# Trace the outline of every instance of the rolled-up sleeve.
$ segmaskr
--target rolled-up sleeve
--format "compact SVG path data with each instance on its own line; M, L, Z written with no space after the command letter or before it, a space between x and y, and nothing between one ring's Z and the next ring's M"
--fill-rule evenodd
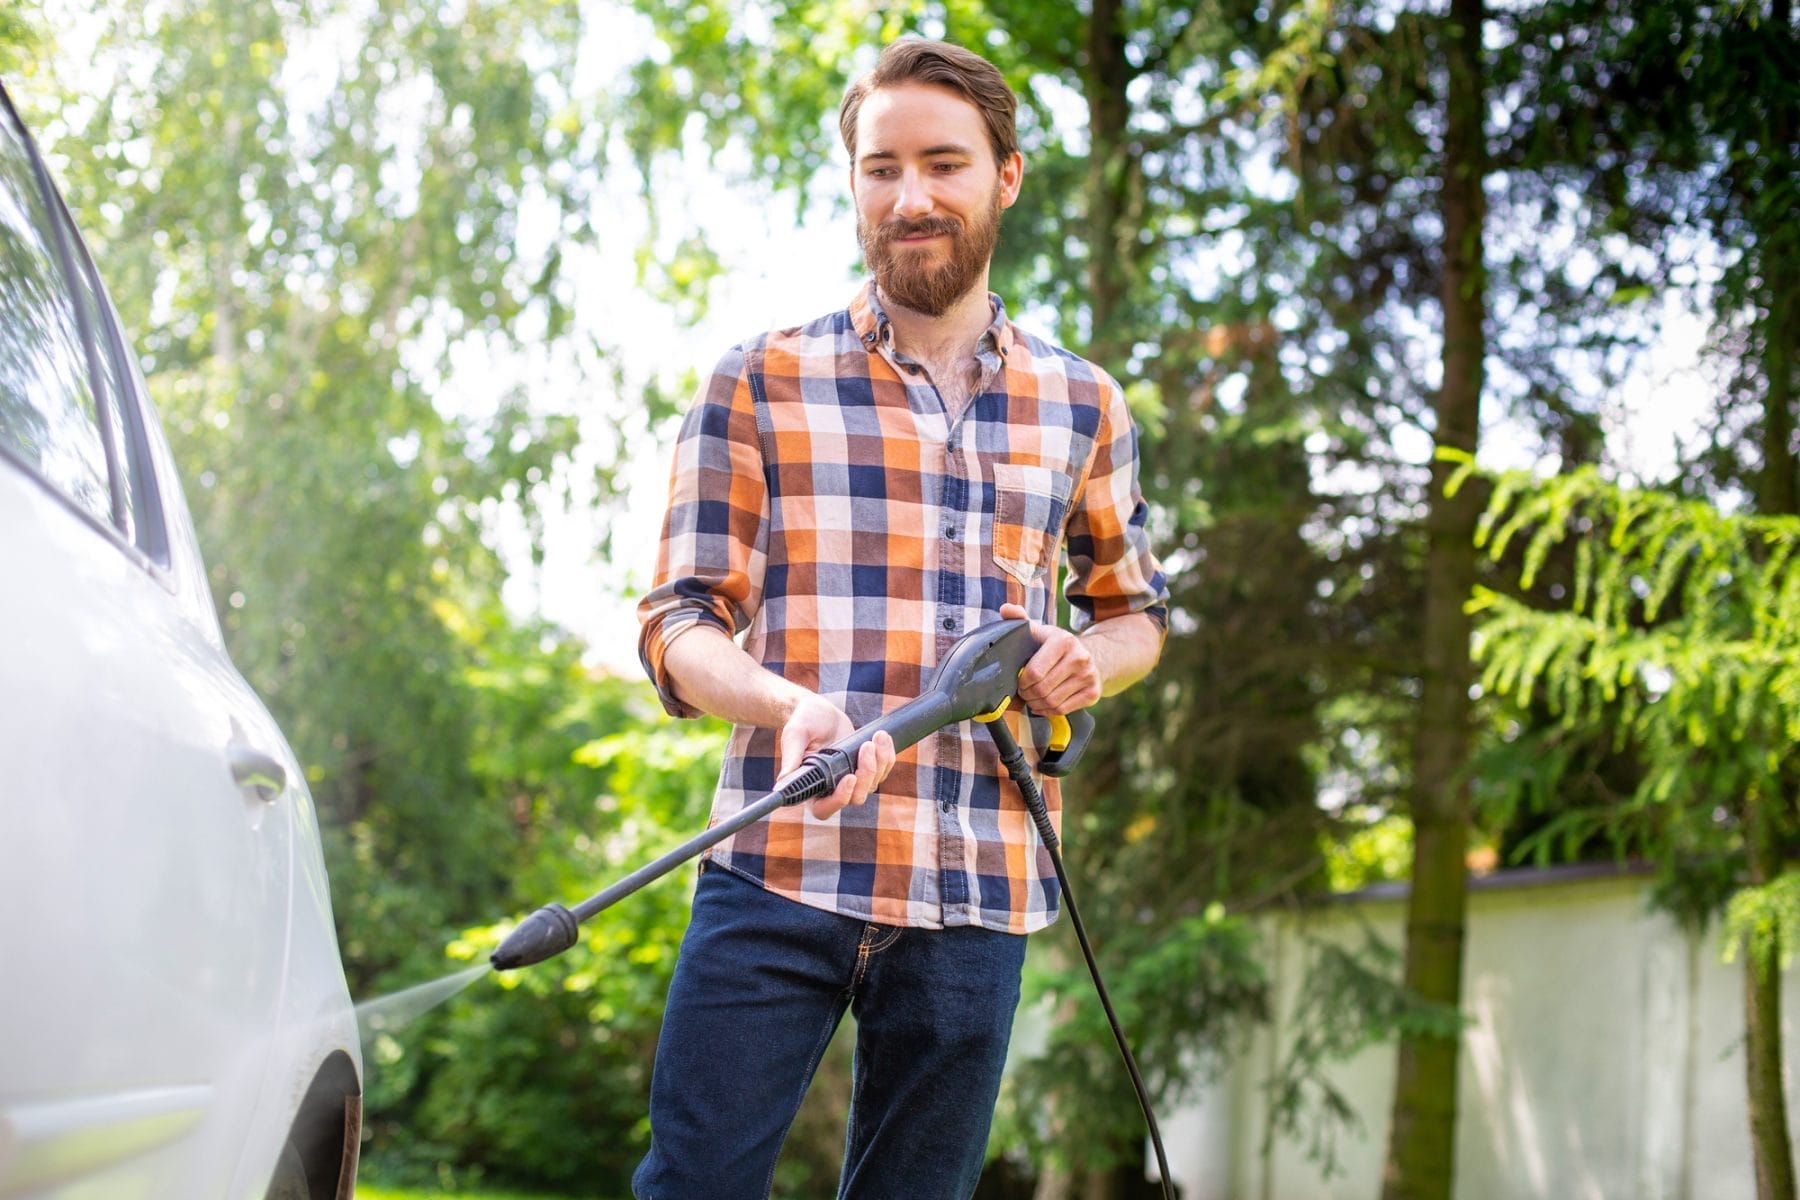
M746 627L759 607L764 574L767 492L746 355L740 346L724 355L688 410L676 446L668 502L652 585L637 607L640 623L639 656L667 711L678 718L701 715L676 694L665 666L669 645L704 621L733 636Z
M1105 402L1089 474L1067 528L1069 571L1065 592L1071 607L1071 623L1077 633L1099 621L1134 613L1147 614L1166 630L1168 617L1168 591L1163 568L1151 549L1146 526L1148 509L1139 488L1137 434L1121 388L1111 379L1103 379Z

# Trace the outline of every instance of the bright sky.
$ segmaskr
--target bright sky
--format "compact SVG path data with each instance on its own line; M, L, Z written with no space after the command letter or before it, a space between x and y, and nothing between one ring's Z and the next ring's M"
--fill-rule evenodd
M632 304L629 282L583 284L585 293L617 296L623 300L606 325L608 339L624 348L635 370L704 373L730 345L765 330L800 323L844 305L855 287L856 243L852 216L822 211L801 230L794 227L792 199L770 204L703 184L685 199L730 268L716 286L706 320L692 329L681 328L671 312L652 303ZM623 507L611 514L612 561L595 561L593 516L568 513L547 526L544 565L537 572L525 563L508 586L507 601L517 607L532 608L587 640L594 662L622 672L637 673L635 605L651 574L667 487L672 445L645 437L634 444L622 479ZM595 279L629 271L623 264L594 264Z

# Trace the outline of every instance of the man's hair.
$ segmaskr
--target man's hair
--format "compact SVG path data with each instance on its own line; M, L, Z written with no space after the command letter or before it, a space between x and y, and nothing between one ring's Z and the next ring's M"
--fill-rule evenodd
M842 100L839 117L840 133L854 165L856 154L856 135L859 112L865 98L877 89L908 84L927 84L948 88L976 107L983 119L997 164L1002 164L1019 149L1016 130L1017 98L995 65L973 52L945 42L908 37L891 43L882 53L874 69L851 84Z

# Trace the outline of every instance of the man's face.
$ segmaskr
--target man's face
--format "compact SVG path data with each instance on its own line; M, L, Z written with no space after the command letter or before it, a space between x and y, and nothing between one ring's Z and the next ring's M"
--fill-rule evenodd
M931 316L941 316L973 289L985 289L988 267L999 231L1000 213L1016 200L1023 170L1019 154L996 166L984 123L976 107L949 89L913 84L875 90L865 98L857 119L856 160L852 167L852 190L857 204L858 234L864 255L885 300Z

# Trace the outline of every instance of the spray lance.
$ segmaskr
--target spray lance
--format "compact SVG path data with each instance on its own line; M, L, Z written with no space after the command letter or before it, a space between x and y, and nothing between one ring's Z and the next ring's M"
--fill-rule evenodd
M776 810L831 793L854 770L859 751L877 732L888 732L897 754L946 726L971 718L986 725L1049 853L1086 963L1137 1095L1158 1162L1164 1195L1174 1200L1166 1156L1145 1085L1112 1004L1075 903L1042 791L1004 719L1016 691L1018 675L1037 649L1028 621L1014 618L987 624L959 638L937 668L925 693L827 746L805 756L800 766L777 782L775 789L731 816L574 906L550 903L534 912L500 943L489 961L501 972L541 962L574 946L583 922ZM1092 734L1093 716L1083 711L1047 719L1029 714L1035 742L1045 747L1037 764L1044 775L1059 777L1071 772Z

